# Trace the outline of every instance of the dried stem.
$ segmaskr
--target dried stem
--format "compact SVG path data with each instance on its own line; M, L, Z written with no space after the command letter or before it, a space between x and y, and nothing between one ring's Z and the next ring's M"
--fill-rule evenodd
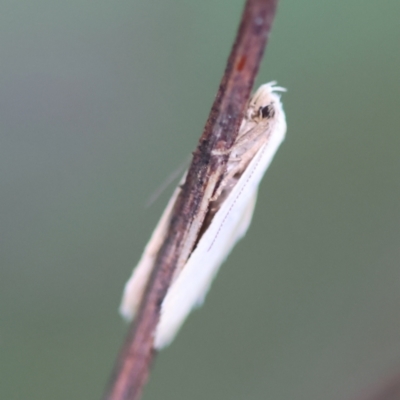
M226 165L226 156L215 156L229 150L235 140L244 111L267 41L276 9L277 0L247 0L235 42L233 46L221 84L192 161L185 183L174 207L166 238L157 256L153 270L138 312L117 360L104 400L138 400L148 377L151 363L155 352L153 348L154 333L160 317L160 306L168 289L177 266L185 262L195 244L196 238L204 218L212 194L218 186Z

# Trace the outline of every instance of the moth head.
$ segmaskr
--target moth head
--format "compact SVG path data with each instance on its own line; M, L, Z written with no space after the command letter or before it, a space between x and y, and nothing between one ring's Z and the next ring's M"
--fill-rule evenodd
M280 96L275 92L283 92L287 89L277 86L273 86L277 83L274 81L260 86L260 88L253 95L249 102L248 113L247 118L255 120L269 120L274 118L277 112L281 111Z

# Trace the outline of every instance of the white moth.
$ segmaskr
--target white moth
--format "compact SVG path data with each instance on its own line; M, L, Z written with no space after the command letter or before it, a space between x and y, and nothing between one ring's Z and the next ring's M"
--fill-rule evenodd
M230 151L226 171L220 185L211 200L210 208L207 214L196 246L183 266L176 272L171 285L161 306L160 320L156 330L154 345L158 350L169 344L192 309L201 305L217 271L236 243L246 232L250 224L256 201L258 186L276 151L284 138L286 130L286 122L279 95L275 92L286 90L275 85L276 81L261 85L250 100L236 140ZM134 317L153 267L155 257L164 239L173 206L180 191L179 186L175 191L140 260L131 277L125 285L120 311L125 319L130 320Z

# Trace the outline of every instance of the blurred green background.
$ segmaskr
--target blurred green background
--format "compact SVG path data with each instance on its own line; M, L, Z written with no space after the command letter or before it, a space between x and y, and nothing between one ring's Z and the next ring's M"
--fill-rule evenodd
M0 317L0 398L10 400L31 399L100 399L127 327L116 313L123 286L137 261L172 191L171 186L151 208L144 207L147 199L196 146L219 83L243 7L243 1L88 1L2 1L0 9L0 201L1 212ZM275 399L350 399L400 369L400 51L400 1L355 0L344 2L282 0L256 85L273 79L289 89L283 97L288 123L288 134L263 182L252 227L223 266L202 309L192 314L174 343L158 356L143 399Z

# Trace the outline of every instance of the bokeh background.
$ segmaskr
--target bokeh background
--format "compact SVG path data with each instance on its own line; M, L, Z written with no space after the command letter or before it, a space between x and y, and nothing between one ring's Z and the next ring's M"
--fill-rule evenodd
M219 83L243 7L243 1L96 1L2 0L0 8L0 364L0 399L61 400L100 398L127 328L117 313L123 285L137 261L171 193L171 186L151 208L144 207L148 198L195 148ZM175 342L158 356L143 399L216 399L333 400L352 399L400 370L400 24L400 1L353 0L343 2L282 0L257 83L275 80L289 89L283 97L288 123L288 134L263 182L252 227L221 269L203 308L191 315Z

